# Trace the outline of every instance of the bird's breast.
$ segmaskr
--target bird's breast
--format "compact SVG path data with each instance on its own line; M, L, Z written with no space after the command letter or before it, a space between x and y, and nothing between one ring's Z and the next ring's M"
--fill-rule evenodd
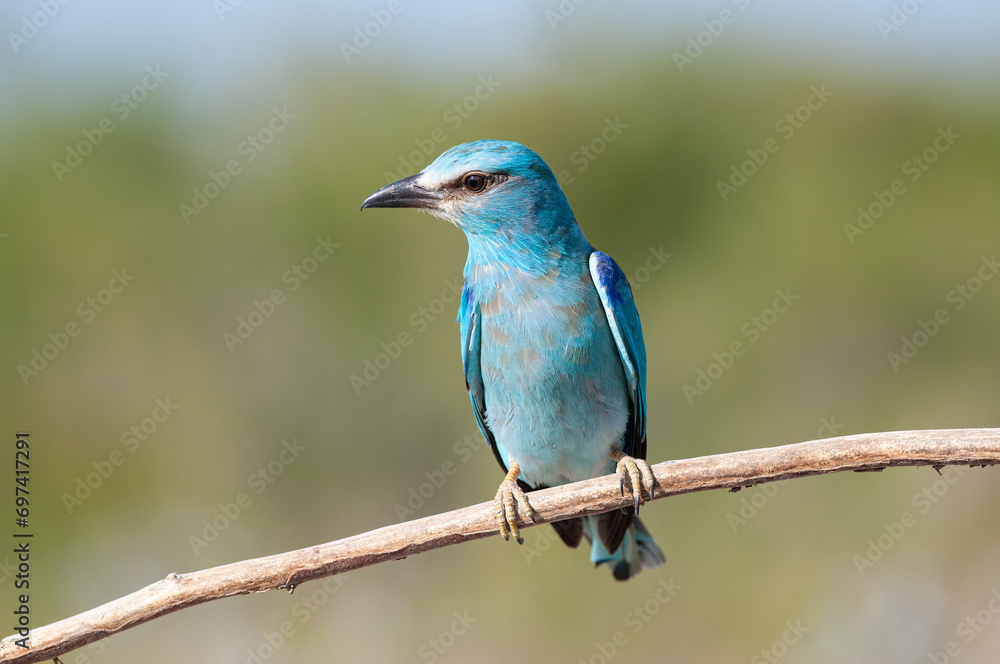
M487 420L504 455L521 464L525 477L546 484L594 476L607 462L607 448L623 436L628 409L624 371L599 298L588 270L574 276L564 271L555 280L509 273L486 288L475 284L481 327L481 371L483 378Z

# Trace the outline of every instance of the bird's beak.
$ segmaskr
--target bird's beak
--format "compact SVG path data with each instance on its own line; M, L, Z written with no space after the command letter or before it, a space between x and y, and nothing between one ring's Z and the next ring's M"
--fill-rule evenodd
M418 174L400 180L386 186L368 197L361 205L361 210L368 208L435 208L437 204L443 197L437 192L422 188L416 182Z

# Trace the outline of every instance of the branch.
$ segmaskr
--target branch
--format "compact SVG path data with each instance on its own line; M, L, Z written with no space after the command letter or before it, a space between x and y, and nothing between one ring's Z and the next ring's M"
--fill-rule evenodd
M80 614L30 631L30 649L19 648L13 635L0 642L0 661L23 663L43 661L172 612L220 598L283 588L291 590L301 583L463 542L498 534L491 501L449 512L389 526L348 538L295 551L230 564L186 574L173 574L140 590ZM653 499L712 489L734 489L791 478L845 471L871 471L893 466L992 465L1000 462L1000 429L956 429L863 434L656 464L652 468L658 484ZM537 524L602 513L628 505L631 500L621 495L617 476L611 475L531 493L530 502L538 514Z

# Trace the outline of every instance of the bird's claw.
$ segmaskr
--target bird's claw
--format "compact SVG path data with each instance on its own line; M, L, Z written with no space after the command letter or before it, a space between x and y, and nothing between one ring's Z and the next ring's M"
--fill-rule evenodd
M517 519L519 509L525 511L530 522L535 523L534 511L522 489L518 486L516 480L520 473L520 469L518 463L512 463L509 471L500 486L494 499L495 514L501 535L508 541L511 533L519 544L523 544L523 539L518 528Z
M644 504L643 487L647 487L649 498L652 499L655 478L648 463L643 459L639 459L626 455L616 447L612 447L611 457L617 462L616 473L619 477L621 496L625 495L626 479L634 499L634 511L637 516L640 505Z

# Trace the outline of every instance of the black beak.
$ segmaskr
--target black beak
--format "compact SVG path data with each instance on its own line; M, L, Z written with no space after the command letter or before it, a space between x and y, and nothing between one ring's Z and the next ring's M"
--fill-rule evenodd
M442 197L439 193L419 187L416 183L418 174L400 180L386 186L368 197L361 205L361 210L368 208L434 208Z

